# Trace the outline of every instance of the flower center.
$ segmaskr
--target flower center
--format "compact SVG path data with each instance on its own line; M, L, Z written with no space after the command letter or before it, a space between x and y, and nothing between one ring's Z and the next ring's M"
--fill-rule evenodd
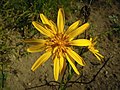
M47 49L52 48L53 49L53 53L59 56L60 51L61 53L66 52L66 47L70 46L69 45L69 41L66 35L62 34L55 34L57 35L53 35L55 36L49 39L48 40L46 43L46 47Z
M67 45L68 43L67 38L62 34L56 34L54 38L54 42L53 40L55 46L58 46L63 47Z
M69 45L67 37L63 34L56 34L54 37L49 39L47 43L46 41L46 46L48 46L54 49L55 48L57 47L60 51L61 48L61 50L65 49L65 47Z

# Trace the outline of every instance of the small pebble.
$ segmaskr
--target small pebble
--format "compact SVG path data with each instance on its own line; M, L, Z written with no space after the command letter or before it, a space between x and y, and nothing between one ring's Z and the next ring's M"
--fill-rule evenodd
M32 83L28 83L29 87L31 84Z
M106 71L105 73L107 76L108 72L108 71Z

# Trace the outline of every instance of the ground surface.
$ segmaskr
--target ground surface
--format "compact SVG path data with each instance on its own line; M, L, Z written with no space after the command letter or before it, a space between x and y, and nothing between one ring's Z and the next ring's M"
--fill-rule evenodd
M85 61L86 61L87 65L82 69L82 73L81 78L77 81L79 81L79 83L75 83L68 87L67 90L119 90L120 88L120 65L119 67L120 61L120 7L119 9L120 3L118 2L112 3L112 5L108 5L102 2L95 2L89 7L91 8L90 15L88 21L91 25L91 28L87 31L92 37L97 36L98 38L97 48L99 49L101 54L105 56L104 62L100 63L92 54L88 52L83 55ZM4 83L5 85L3 89L4 90L53 90L57 90L57 86L52 86L47 85L39 87L40 85L44 85L46 79L48 81L52 81L54 80L53 75L53 71L52 66L53 68L52 61L50 60L48 61L39 68L34 72L33 73L30 69L32 65L35 61L41 54L42 53L34 53L30 54L25 51L27 47L25 44L21 44L22 36L18 31L7 30L7 32L5 32L5 34L7 38L6 42L7 46L13 46L8 50L12 50L5 57L5 59L9 59L11 61L10 62L5 73L7 73L7 77ZM66 17L67 21L65 21L70 23L68 24L72 24L75 20L79 18L79 14L81 7L85 5L85 3L82 3L77 1L71 3L71 7L73 7L73 9L71 13L66 13ZM78 76L76 74L72 79L73 82ZM24 34L28 34L27 28L24 32L26 33ZM34 37L38 37L37 33ZM5 41L3 37L1 41ZM100 71L100 72L97 71L101 70ZM5 53L8 51L4 52ZM54 81L53 84L54 85Z

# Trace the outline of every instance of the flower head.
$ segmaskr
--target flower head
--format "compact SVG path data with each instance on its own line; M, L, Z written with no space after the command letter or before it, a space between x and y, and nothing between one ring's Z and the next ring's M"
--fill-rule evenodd
M58 78L58 77L61 72L62 71L65 64L66 64L66 60L67 60L75 72L79 75L79 71L78 70L74 64L74 60L79 64L84 67L85 63L82 58L82 57L77 54L71 47L74 46L89 46L91 45L91 41L86 39L78 39L74 40L75 37L82 33L89 27L89 23L86 23L81 26L79 26L80 22L80 20L79 20L74 23L69 27L65 30L64 28L65 24L65 18L64 11L61 7L58 12L57 21L57 25L52 21L48 19L42 14L40 14L40 18L41 18L43 24L40 23L35 21L32 22L33 26L41 33L46 36L47 36L47 39L36 39L26 40L24 41L30 43L35 44L35 45L27 49L28 52L44 52L33 65L31 69L33 71L34 71L51 57L52 57L54 64L54 77L57 82Z
M88 47L89 50L96 56L98 60L102 60L100 59L105 57L99 53L99 50L95 49L95 47L93 46L95 46L97 42L93 42L97 39L96 38L94 39L90 38L91 43Z

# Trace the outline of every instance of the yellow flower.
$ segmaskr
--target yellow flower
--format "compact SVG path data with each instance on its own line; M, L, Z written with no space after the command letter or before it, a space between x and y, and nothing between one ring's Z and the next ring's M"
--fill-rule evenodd
M61 7L58 12L57 21L57 25L52 21L47 19L43 14L40 14L40 18L41 18L43 24L38 23L40 22L33 21L32 23L35 28L41 33L48 37L45 39L37 39L25 40L25 42L32 44L34 44L35 45L27 49L28 52L44 52L33 65L31 69L33 71L34 71L51 57L52 57L54 64L54 77L57 82L59 75L62 71L65 64L66 64L66 60L68 61L75 72L79 75L79 71L78 70L74 64L74 60L79 64L83 66L85 65L85 63L81 57L70 47L73 46L89 46L91 44L90 40L85 39L81 39L73 40L75 37L82 33L89 27L89 23L86 23L79 27L80 22L81 24L80 20L79 20L75 22L69 27L68 27L66 31L64 28L65 24L65 20L64 11Z
M93 42L97 39L96 38L94 39L90 38L91 43L88 47L89 50L96 56L98 60L102 60L100 59L105 57L99 53L99 50L95 49L94 46L95 46L97 42Z

